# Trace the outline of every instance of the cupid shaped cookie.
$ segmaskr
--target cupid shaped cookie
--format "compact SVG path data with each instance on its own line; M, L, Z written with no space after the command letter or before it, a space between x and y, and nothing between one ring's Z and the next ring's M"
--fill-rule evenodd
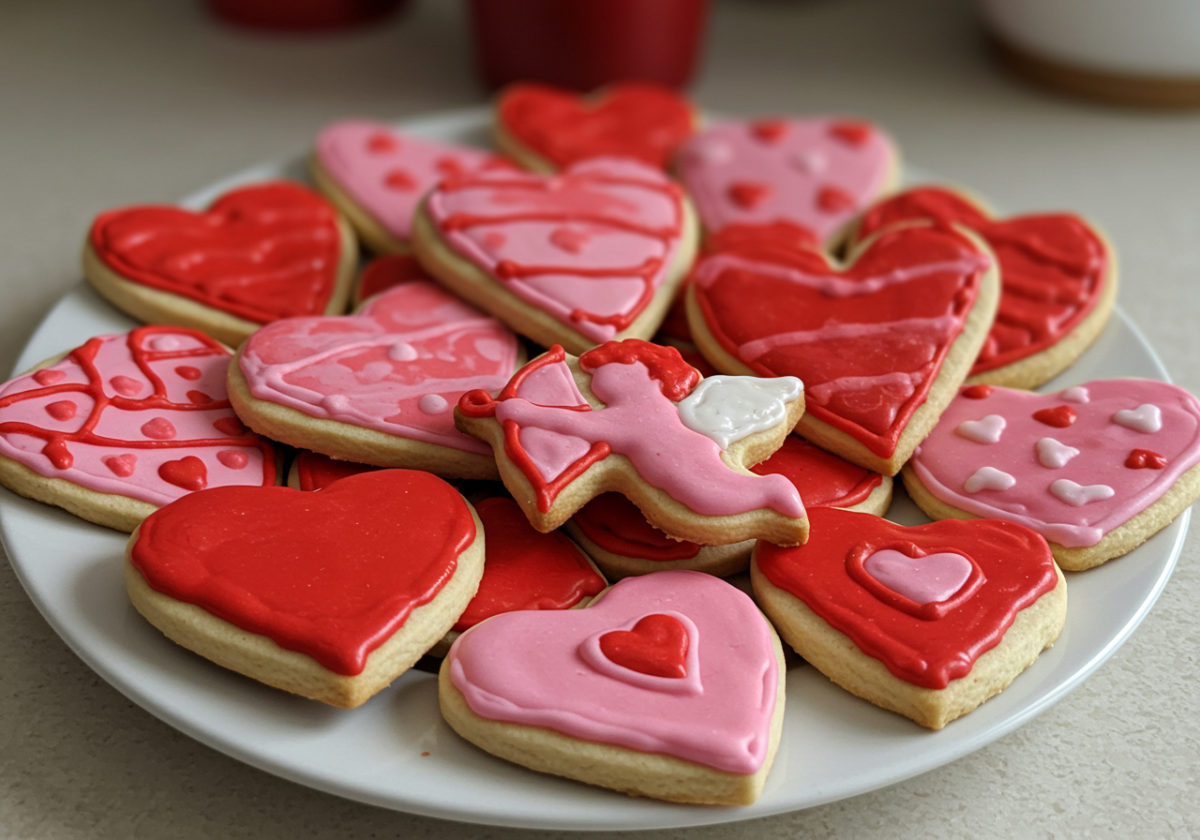
M538 531L556 529L594 496L609 491L620 492L634 502L653 525L678 539L716 546L759 537L781 544L799 544L807 539L807 516L795 485L781 475L756 475L747 470L779 448L804 411L803 383L794 377L771 378L716 376L704 379L672 348L631 339L606 343L574 358L557 346L521 369L496 397L480 389L463 394L455 414L457 427L493 445L502 479Z

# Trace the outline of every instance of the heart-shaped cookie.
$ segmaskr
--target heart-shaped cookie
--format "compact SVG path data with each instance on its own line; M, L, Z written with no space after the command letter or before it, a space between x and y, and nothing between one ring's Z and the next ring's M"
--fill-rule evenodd
M945 521L909 528L866 514L824 508L811 511L812 536L805 546L787 549L761 542L756 546L751 577L757 600L784 638L802 657L850 692L937 730L1002 690L1058 637L1066 616L1066 587L1044 539L1023 526L995 520Z
M679 151L677 166L680 178L694 200L704 231L715 234L731 226L755 226L790 223L810 232L819 243L828 242L837 231L899 180L899 159L893 143L881 130L866 121L824 117L723 122L691 138Z
M196 328L234 347L262 324L292 316L341 313L344 309L358 256L354 234L326 200L296 183L273 182L232 189L217 200L201 214L173 206L143 206L106 211L96 217L88 236L83 257L85 276L108 302L142 321Z
M593 497L610 490L629 497L655 526L674 538L720 546L758 537L791 544L805 539L804 506L794 485L781 475L754 475L744 465L761 462L781 446L803 409L803 386L796 378L714 377L705 380L672 348L631 339L603 344L574 359L557 346L524 367L496 397L485 391L469 391L459 402L455 418L460 428L492 445L502 479L536 528L544 533L560 526Z
M610 339L628 337L650 338L659 325L695 253L696 229L690 206L681 189L662 173L629 159L604 158L578 163L556 177L521 173L486 172L445 181L426 198L415 225L414 246L421 262L439 281L543 346L561 344L575 354Z
M697 572L669 571L621 581L583 610L506 613L463 633L444 662L438 684L444 717L459 733L489 752L532 768L640 795L680 801L745 804L756 799L774 754L783 708L784 672L776 636L747 595L718 579Z
M883 200L864 213L853 236L860 240L889 225L919 219L966 226L982 236L996 255L1001 275L1002 291L997 317L971 372L971 381L1032 389L1054 377L1076 360L1098 335L1110 315L1117 289L1116 258L1108 241L1090 222L1075 214L1038 214L996 219L977 202L960 193L937 187L920 187Z
M538 84L513 84L502 92L496 107L494 128L498 146L528 168L542 172L551 172L593 157L627 157L664 170L678 146L692 134L696 120L689 102L670 88L644 83L626 83L605 88L587 97L565 90Z
M805 382L808 403L797 433L855 463L886 475L894 475L929 429L966 375L992 321L998 296L998 278L992 261L979 241L964 231L917 225L885 231L860 245L843 267L821 252L787 247L767 240L736 242L699 260L689 282L689 324L698 347L719 371L767 376L793 375Z
M312 161L313 174L318 187L347 217L362 240L376 253L408 252L413 218L420 199L442 179L457 176L489 166L511 166L493 154L482 150L440 143L400 132L383 123L363 120L348 120L334 123L324 128L318 135Z
M497 389L507 381L518 363L518 340L503 324L478 312L432 282L419 280L400 284L373 298L357 315L289 319L262 328L244 344L230 373L230 393L236 409L249 426L274 439L345 460L378 465L428 469L446 477L495 478L495 465L487 447L454 427L453 409L462 393L476 388Z
M930 516L979 516L1012 520L1040 532L1050 543L1062 568L1081 571L1131 550L1170 522L1200 494L1200 401L1175 385L1147 380L1096 380L1047 395L981 384L967 387L950 403L936 427L916 451L903 476L913 498ZM998 418L996 436L982 439L970 432L984 416Z
M96 337L57 360L0 386L0 483L23 495L63 507L84 519L129 532L150 512L188 493L208 487L273 485L277 479L274 446L246 429L233 412L226 397L225 381L230 351L198 332L166 327L140 327L127 334Z
M135 607L168 637L214 662L276 687L346 708L360 705L418 660L454 623L477 587L483 568L483 532L469 504L447 483L427 473L404 470L382 470L345 478L314 494L286 488L220 488L190 495L150 516L131 537L126 554L126 584Z

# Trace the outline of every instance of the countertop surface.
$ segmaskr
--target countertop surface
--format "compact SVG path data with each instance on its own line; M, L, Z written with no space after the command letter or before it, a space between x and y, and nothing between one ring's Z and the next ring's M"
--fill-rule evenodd
M347 115L395 119L487 103L474 74L463 10L457 2L414 0L403 15L371 29L319 37L269 37L220 26L193 3L115 0L111 2L7 3L0 9L0 286L0 370L9 371L33 330L57 299L80 282L79 247L92 216L112 206L176 200L218 178L264 160L303 154L321 125ZM1094 219L1117 245L1121 264L1120 307L1143 329L1178 385L1200 393L1200 289L1200 114L1119 109L1058 98L1007 78L990 63L975 10L962 0L730 0L715 6L702 70L690 92L702 109L736 115L844 113L871 117L897 138L907 162L970 189L1011 213L1070 208ZM949 765L887 788L800 812L718 826L656 832L670 838L895 837L1187 837L1200 832L1199 538L1193 533L1159 602L1130 640L1082 686L1024 727ZM253 769L188 738L131 703L76 658L30 603L8 563L0 566L0 837L29 838L375 837L488 838L527 836L532 832L454 823L379 809L311 790Z

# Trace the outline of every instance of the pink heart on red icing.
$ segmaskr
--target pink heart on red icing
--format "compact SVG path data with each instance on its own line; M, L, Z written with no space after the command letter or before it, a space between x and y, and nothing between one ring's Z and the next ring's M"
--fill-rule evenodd
M864 569L876 580L889 589L920 605L947 600L957 593L968 580L974 568L970 560L962 555L954 552L940 552L914 557L893 549L881 549L868 556L863 562Z

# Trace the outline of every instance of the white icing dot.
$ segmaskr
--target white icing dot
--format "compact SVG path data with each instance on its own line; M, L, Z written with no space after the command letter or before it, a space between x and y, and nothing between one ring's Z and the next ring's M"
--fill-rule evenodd
M154 337L150 342L150 348L156 351L172 351L180 349L183 345L183 341L180 337L171 335L162 335Z
M762 378L753 376L716 375L704 379L691 394L678 404L680 418L687 427L712 439L724 450L733 443L757 432L771 428L783 421L786 415L786 403L798 398L803 391L803 384L795 377Z
M388 357L392 360L405 362L414 360L418 358L418 352L412 345L406 342L398 342L390 347L387 352Z
M983 467L974 473L964 484L964 488L967 493L975 493L985 490L994 490L1003 491L1012 488L1016 483L1016 479L1011 475L993 467Z
M1072 386L1061 391L1059 395L1064 401L1084 404L1089 402L1090 398L1088 388L1081 386Z
M449 406L448 402L443 396L436 394L428 394L421 397L418 403L419 409L423 412L430 415L439 414L445 412Z
M1084 486L1068 479L1058 479L1050 484L1049 492L1057 498L1066 503L1076 507L1080 507L1094 501L1106 499L1116 495L1112 487L1101 484Z
M348 398L343 395L337 394L335 395L328 395L323 398L322 403L326 410L335 413L339 413L348 409L350 404Z
M724 163L732 159L734 155L732 147L726 142L713 139L708 139L694 144L689 152L697 162L704 164L719 164Z
M984 444L994 444L1000 441L1002 433L1006 426L1006 420L1001 415L991 414L979 420L970 420L960 423L956 430L957 434L974 442Z
M821 174L827 167L829 162L823 153L814 150L796 151L790 156L789 161L793 168L804 174L813 175Z
M1118 424L1142 433L1156 433L1162 429L1162 419L1161 410L1154 404L1142 404L1137 409L1129 410L1119 410L1114 414L1112 420Z
M1055 469L1063 467L1073 458L1081 454L1079 449L1063 444L1053 438L1046 437L1039 440L1036 445L1036 451L1039 462L1043 467Z

